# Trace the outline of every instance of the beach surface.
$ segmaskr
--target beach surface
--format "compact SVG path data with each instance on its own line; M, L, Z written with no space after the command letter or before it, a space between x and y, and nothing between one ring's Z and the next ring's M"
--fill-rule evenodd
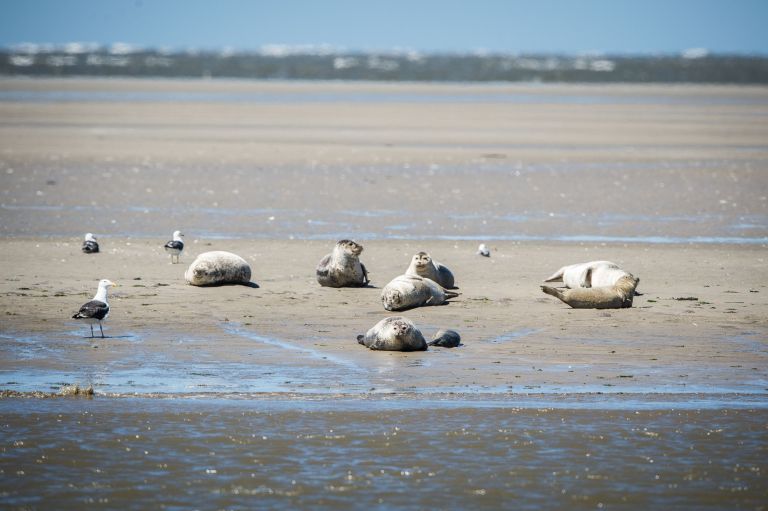
M768 400L768 89L718 86L353 84L216 81L2 79L0 85L0 390L6 437L0 497L11 507L143 503L162 492L167 506L239 507L258 494L268 508L314 504L327 509L364 502L370 507L446 507L440 496L451 495L452 508L497 508L522 495L521 508L614 506L760 509L766 500L765 429ZM359 345L355 338L387 315L380 302L381 287L405 271L414 253L424 250L453 271L460 296L446 305L403 311L429 339L441 327L459 331L463 346L415 353L373 352ZM540 291L541 282L563 265L609 259L641 279L632 309L576 310ZM339 238L361 242L370 288L322 289L315 280L314 267ZM251 264L254 286L193 287L185 284L183 273L198 254L212 250L233 251ZM114 281L104 340L71 317L104 277ZM184 480L186 489L175 492L157 479L131 494L118 479L129 464L131 483L152 473ZM180 264L172 264L162 246L178 228L187 235ZM72 385L94 388L94 399L23 399L55 394ZM150 424L157 435L135 445L122 463L127 441ZM79 247L86 231L99 238L101 253L84 255ZM39 458L39 445L57 446L67 457ZM193 460L194 471L183 474L166 465ZM468 459L484 459L472 475L461 471ZM91 454L87 442L67 442L86 433L101 454ZM98 488L79 483L99 467ZM491 246L490 259L475 254L480 242ZM424 496L409 503L401 496L421 488ZM63 420L66 433L46 444ZM665 458L659 470L637 467ZM253 467L282 467L279 476ZM410 442L393 439L401 426ZM197 438L196 455L183 442Z

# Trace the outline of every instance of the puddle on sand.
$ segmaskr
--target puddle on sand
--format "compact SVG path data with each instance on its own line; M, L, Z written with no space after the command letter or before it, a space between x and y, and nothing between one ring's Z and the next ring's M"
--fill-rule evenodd
M541 331L538 329L524 328L518 330L507 332L495 337L488 339L482 341L482 342L495 343L501 343L516 340Z

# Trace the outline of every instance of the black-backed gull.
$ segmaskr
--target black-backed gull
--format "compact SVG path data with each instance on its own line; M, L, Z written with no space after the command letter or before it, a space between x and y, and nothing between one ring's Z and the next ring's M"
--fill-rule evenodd
M180 262L179 261L179 257L183 250L184 246L182 239L184 235L178 230L174 232L172 241L167 242L164 246L165 251L170 254L171 260L171 264L175 263L174 262L174 255L176 258L176 263Z
M102 321L106 319L110 311L110 307L107 301L107 291L109 287L117 285L108 279L103 279L99 281L97 292L92 300L82 305L78 312L71 317L74 319L83 320L89 324L91 329L91 337L94 337L93 328L93 324L98 322L101 333L101 337L104 338L102 326Z
M85 236L84 241L82 245L82 251L85 253L99 253L99 247L98 243L96 239L92 233L86 233Z

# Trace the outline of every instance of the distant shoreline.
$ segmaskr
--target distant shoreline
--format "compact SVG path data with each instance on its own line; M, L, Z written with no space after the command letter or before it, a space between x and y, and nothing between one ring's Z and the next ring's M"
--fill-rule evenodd
M689 53L661 55L593 55L519 54L427 54L408 52L351 52L333 51L272 53L266 52L163 52L155 50L123 49L119 51L102 48L91 49L39 48L32 46L0 49L0 76L100 76L186 78L239 78L277 80L332 80L406 82L599 83L681 83L768 84L768 55Z

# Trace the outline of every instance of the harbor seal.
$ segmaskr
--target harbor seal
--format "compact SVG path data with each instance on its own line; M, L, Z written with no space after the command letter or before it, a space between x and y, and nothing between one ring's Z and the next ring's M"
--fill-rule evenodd
M326 287L364 287L370 282L365 266L359 261L359 255L363 250L363 246L351 240L340 240L335 245L333 251L322 259L316 268L316 276L320 285Z
M639 279L630 275L622 276L614 285L588 288L579 288L563 290L541 285L542 292L556 297L573 308L588 309L628 308L632 306L635 289L639 283Z
M455 289L455 282L453 274L447 267L436 261L426 252L421 251L414 255L410 264L405 273L407 275L416 275L430 279L446 289Z
M189 267L185 273L185 278L188 284L196 286L210 286L228 284L250 284L251 274L251 269L248 263L238 255L224 251L213 251L200 254Z
M401 275L389 282L382 291L381 298L384 308L390 311L404 310L427 305L442 305L449 299L459 296L459 293L447 290L432 280L415 275Z
M373 350L400 351L422 351L428 349L427 344L422 334L414 324L407 318L400 316L392 316L383 319L375 325L364 335L357 335L358 343L363 345Z
M449 330L441 329L436 332L433 338L433 340L428 343L428 346L435 346L447 348L451 348L458 347L461 343L461 339L459 333L453 330Z
M581 263L565 266L561 268L543 282L557 282L562 281L566 287L573 289L578 288L603 287L611 286L617 283L620 278L627 276L631 276L631 274L622 269L615 263L608 261L590 261L592 262Z

